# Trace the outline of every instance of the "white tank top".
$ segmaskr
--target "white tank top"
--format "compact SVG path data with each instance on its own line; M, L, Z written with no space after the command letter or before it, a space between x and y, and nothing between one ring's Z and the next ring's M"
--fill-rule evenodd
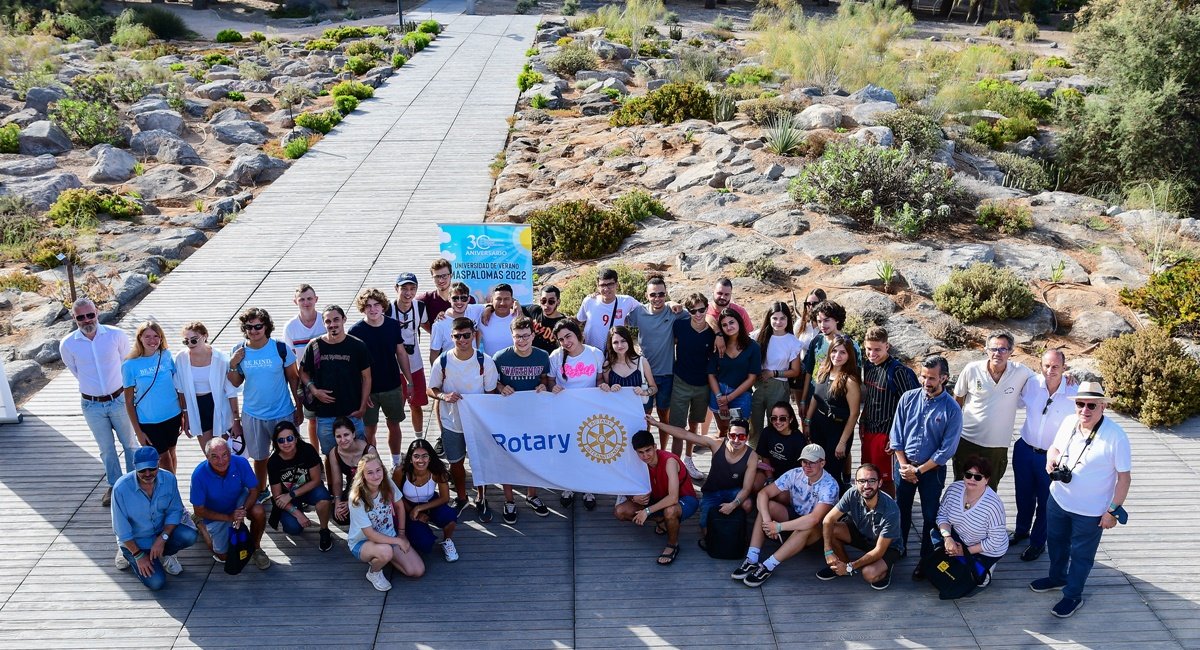
M423 504L432 500L437 493L437 483L432 477L422 486L416 486L406 477L403 483L402 492L405 499L415 504Z
M211 364L203 366L192 366L192 375L194 388L197 395L208 394L212 392L209 376L209 368Z

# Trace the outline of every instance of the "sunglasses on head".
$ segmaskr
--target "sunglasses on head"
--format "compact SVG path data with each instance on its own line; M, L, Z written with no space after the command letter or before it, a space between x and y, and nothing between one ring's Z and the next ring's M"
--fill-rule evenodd
M469 300L469 296L459 295L451 296L451 301L456 302L466 302Z
M84 314L79 314L75 316L75 319L80 322L94 319L98 315L94 312L90 313Z
M454 340L464 340L472 338L473 334L469 333L456 333L452 335Z
M182 345L194 345L199 343L201 337L186 337L182 339Z
M1097 409L1098 403L1094 402L1080 401L1076 401L1075 405L1077 409L1085 409L1089 411Z
M246 324L242 326L242 331L260 331L265 329L266 325L262 323L256 324Z
M289 434L288 436L282 436L277 438L277 442L280 444L284 444L294 442L296 438L294 435Z
M968 472L964 472L964 478L971 480L978 481L982 481L986 479L983 474L977 473L966 471Z

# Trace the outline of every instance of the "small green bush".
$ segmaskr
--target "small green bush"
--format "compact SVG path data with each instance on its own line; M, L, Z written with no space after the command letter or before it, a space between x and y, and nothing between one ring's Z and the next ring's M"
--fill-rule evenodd
M582 42L573 42L561 48L559 52L551 56L546 62L548 68L560 76L572 76L580 70L594 70L599 67L600 61L596 54L590 50L587 44Z
M249 33L248 38L252 41L257 43L261 43L266 41L267 37L263 32L255 30Z
M106 72L87 75L80 75L72 79L68 93L70 98L83 101L107 103L120 102L130 103L138 100L150 92L150 85L134 72Z
M356 56L349 56L344 66L344 69L356 75L362 75L372 68L371 62L360 57Z
M322 134L327 134L341 121L342 115L335 109L316 113L303 113L295 117L295 125L307 128Z
M313 39L304 44L305 50L314 51L318 50L327 51L335 50L338 46L338 41L326 38L322 38L318 39Z
M629 235L636 230L635 225L623 216L595 206L584 200L573 200L532 212L527 221L532 227L534 262L541 265L552 259L573 260L592 259L613 253Z
M47 237L29 246L25 251L25 257L30 263L45 269L52 269L62 265L56 256L61 253L76 264L81 260L75 243L67 239L56 237Z
M202 61L210 68L216 65L235 65L235 61L224 52L208 52L202 56Z
M580 0L563 0L560 12L563 16L573 16L577 14L580 8Z
M533 96L530 101L530 106L534 109L544 109L549 108L550 103L549 98L539 93Z
M69 99L62 99L57 102L51 112L51 119L70 135L74 142L88 147L104 143L120 146L124 144L125 138L122 128L123 123L115 106L109 103L92 102Z
M639 189L634 189L619 197L613 202L613 213L622 217L633 223L638 223L652 217L667 218L668 214L666 208L648 193Z
M786 281L788 275L785 270L776 265L771 257L762 257L749 262L736 264L731 270L733 275L737 277L746 277L753 278L768 284L781 284Z
M1177 425L1200 411L1200 364L1161 328L1152 327L1104 341L1096 352L1100 372L1104 375L1106 392L1113 400L1112 405L1116 410L1132 415L1148 427Z
M65 227L82 228L94 227L97 223L97 214L108 214L115 218L129 218L141 214L140 204L127 197L115 194L103 194L85 188L65 189L51 207L47 215L56 225Z
M433 40L433 35L423 32L408 32L400 41L410 47L414 53L419 52L429 45Z
M1042 163L1031 158L1011 153L996 153L991 156L998 166L1005 174L1004 185L1035 193L1051 188L1053 184L1050 174Z
M537 0L517 0L514 9L516 14L526 14L538 7Z
M358 26L343 26L325 29L321 38L338 42L349 39L364 38L369 35L365 27Z
M948 282L935 290L933 298L937 308L964 323L969 323L985 318L992 318L1000 320L1025 318L1032 313L1034 306L1034 297L1027 282L1008 269L998 268L990 264L975 264L968 268L952 272Z
M42 228L41 224L34 214L34 208L27 200L18 195L0 196L0 245L7 246L24 246L35 240Z
M173 72L179 72L185 70L186 65L182 63L173 63L168 66L169 70Z
M986 202L980 204L977 209L976 223L985 229L1007 235L1019 235L1031 229L1033 225L1030 208L1009 202Z
M1120 293L1122 302L1133 309L1146 312L1155 323L1172 336L1200 337L1200 290L1200 261L1191 260L1182 262L1166 270L1152 274L1146 285L1137 289L1122 289Z
M804 131L797 127L795 119L792 115L778 116L766 125L765 132L766 150L774 154L782 156L802 155L805 135Z
M890 128L898 145L908 144L916 155L925 156L940 150L942 146L943 136L940 126L932 117L907 108L902 108L883 115L878 118L878 125Z
M111 43L119 47L127 49L131 49L145 46L154 36L153 32L144 25L136 24L132 25L126 25L118 27L111 38Z
M126 9L116 20L117 29L124 25L139 24L148 28L155 37L165 40L172 40L186 38L193 36L193 32L188 28L182 18L168 10L159 7L149 6L141 6L135 9Z
M999 150L1007 143L1019 141L1031 136L1036 136L1038 129L1037 122L1032 119L1021 117L1000 119L994 124L990 124L985 120L980 120L973 125L968 136L994 150Z
M373 97L374 93L374 89L367 85L357 81L350 80L338 83L331 88L329 92L331 96L336 97L345 95L349 95L361 100L367 99Z
M517 87L521 93L544 81L544 76L540 73L533 70L531 65L527 63L517 78Z
M669 83L643 96L631 99L626 102L610 116L610 126L631 126L647 123L673 124L691 119L709 120L713 117L714 101L713 95L700 85L692 83Z
M408 58L403 54L398 53L393 55L391 60L391 64L393 68L399 68L404 66L407 62Z
M1039 29L1033 21L1031 16L1027 15L1025 21L1020 21L1009 19L988 22L985 26L983 31L985 35L1013 40L1019 42L1027 42L1035 40L1039 35Z
M809 106L811 102L803 100L786 99L782 97L770 97L746 100L738 104L738 110L754 123L763 126L784 117L791 117L799 113Z
M738 72L734 72L729 75L726 80L726 84L732 86L755 85L760 85L765 82L773 81L774 75L773 71L768 68L760 66L752 66Z
M288 142L283 148L284 156L288 159L294 160L303 156L310 149L310 143L308 138L297 138Z
M381 58L385 45L380 41L376 39L366 39L357 41L350 44L345 50L346 56L357 56L369 59Z
M351 95L343 95L335 97L334 103L336 108L342 115L346 115L355 110L359 104L359 100L355 97Z
M245 97L244 93L237 91L229 91L227 94L227 99L231 101L237 102L244 101Z
M442 27L438 21L434 19L430 19L420 23L418 26L418 31L435 35L440 34Z
M990 78L981 80L975 84L975 89L983 103L983 108L996 111L1010 118L1020 117L1038 120L1047 119L1054 115L1054 105L1049 101L1042 98L1034 91L1021 89L1017 84L999 79Z
M0 154L16 154L20 152L19 141L20 128L16 123L11 123L0 128Z
M14 270L7 273L0 275L0 290L14 290L22 292L36 292L43 288L44 282L37 276L29 274L21 270Z
M564 313L576 314L585 297L595 293L599 267L593 267L585 270L561 286L561 301L560 310ZM618 273L617 290L620 294L636 296L645 296L647 281L646 275L623 264L605 265Z
M221 29L216 35L215 42L222 43L234 43L241 42L245 39L242 34L236 30L232 29Z

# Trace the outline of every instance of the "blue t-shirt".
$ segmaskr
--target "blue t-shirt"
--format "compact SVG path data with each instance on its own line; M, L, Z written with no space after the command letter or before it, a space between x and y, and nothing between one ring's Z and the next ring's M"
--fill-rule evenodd
M193 506L202 506L217 513L230 514L244 503L242 495L244 491L251 490L257 491L258 480L248 460L240 456L231 456L229 467L224 477L218 476L210 467L209 460L202 461L193 472L190 491L190 500Z
M542 381L543 376L551 374L549 354L535 346L527 357L521 357L512 345L498 352L493 358L498 372L498 382L502 385L510 386L516 391L534 391Z
M245 356L238 368L245 377L242 393L242 409L244 414L260 420L269 420L282 418L292 414L295 408L290 395L290 390L285 373L285 368L295 364L296 358L291 346L283 345L285 358L280 359L279 344L273 339L268 339L266 345L257 350L245 344Z
M715 334L708 326L698 333L692 326L690 319L675 320L672 325L675 343L674 374L687 383L693 386L707 386L708 359L712 351L715 340Z
M724 384L734 389L746 380L750 375L757 375L761 373L761 349L757 342L751 340L746 348L733 358L724 355L718 356L714 354L708 361L708 374L715 375L719 383Z
M153 424L163 422L181 413L174 382L175 368L173 357L165 352L147 357L141 357L125 360L122 365L122 381L125 388L135 388L134 399L137 405L136 412L140 423Z

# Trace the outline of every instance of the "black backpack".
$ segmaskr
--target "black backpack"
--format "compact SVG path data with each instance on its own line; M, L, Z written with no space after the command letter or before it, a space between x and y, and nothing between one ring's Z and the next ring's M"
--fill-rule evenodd
M709 511L705 541L706 551L713 559L739 560L744 558L748 547L748 541L746 533L747 517L745 511L740 508L736 508L728 515L722 514L718 508L714 507Z
M987 572L984 566L964 547L964 556L950 556L946 554L944 545L939 543L935 547L933 553L921 560L921 566L930 583L938 589L940 600L951 600L961 598L971 593L982 581Z

